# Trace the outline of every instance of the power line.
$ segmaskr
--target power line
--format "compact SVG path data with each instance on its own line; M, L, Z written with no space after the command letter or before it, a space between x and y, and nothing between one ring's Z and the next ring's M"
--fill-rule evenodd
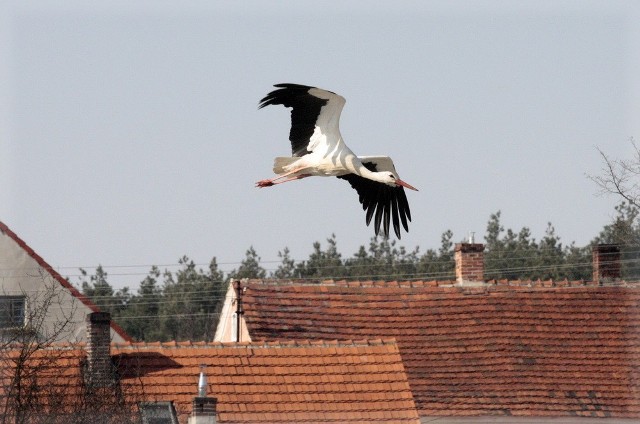
M434 280L445 279L451 279L455 277L453 260L442 261L437 259L429 262L415 262L411 263L395 262L390 263L383 259L366 258L372 262L361 264L348 264L348 260L343 260L338 264L311 266L312 270L317 270L320 275L316 277L312 276L306 277L299 274L295 262L291 278L354 279L352 280L372 279ZM489 266L485 266L485 274L498 278L502 275L507 275L517 273L543 273L547 271L557 271L575 268L586 268L592 265L590 261L586 262L555 263L544 265L516 266L497 268L493 269ZM508 255L497 258L485 257L485 263L502 263L517 258L534 260L539 259L538 255L534 253L520 256ZM417 268L430 266L439 267L447 266L451 269L437 272L411 272L403 271L403 268ZM390 272L382 272L366 274L357 274L358 269L373 268L384 268L393 267L397 268ZM349 275L342 274L334 275L326 275L323 271L344 267ZM216 292L218 288L204 291L184 291L170 292L174 294L188 294L199 293L206 294ZM640 264L636 258L630 259L621 259L619 264L632 266ZM159 274L157 279L159 292L153 295L163 296L168 294L164 287L160 287L161 282L159 277L164 274ZM24 274L0 276L0 282L2 279L25 278ZM226 280L208 280L201 283L224 284ZM93 296L95 301L101 298L112 299L114 296ZM207 279L207 275L199 270L197 275ZM297 266L308 266L308 262L297 263ZM121 275L143 275L135 272ZM280 268L272 268L264 271L276 271ZM131 293L129 295L139 297L139 294ZM636 250L631 253L640 253L640 250ZM38 275L26 276L36 278ZM181 283L174 282L178 287ZM30 292L39 292L39 290L33 290ZM36 269L41 272L41 268Z
M374 266L385 266L390 265L401 266L405 265L409 266L434 264L441 264L448 262L453 263L453 258L445 260L437 259L427 262L421 262L420 257L416 257L417 261L410 261L404 262L396 260L388 263L386 258L379 258L367 257L362 260L371 262L365 263L359 263L359 258L349 258L345 259L335 258L330 259L340 260L340 264L319 266L311 266L314 268L324 269L338 266L342 266L354 269L361 268L366 268ZM497 257L491 257L490 251L485 257L485 262L504 261L510 260L514 261L519 260L535 260L544 259L544 257L535 252L516 256L515 255L503 254ZM106 276L138 276L143 275L148 276L150 272L140 273L123 273L105 272ZM0 268L0 271L37 271L41 269L40 267L33 267L29 268ZM311 261L307 260L301 261L293 261L293 266L309 266ZM88 274L70 274L66 277L92 277ZM202 268L194 271L199 275L205 276L208 274L202 274ZM267 271L273 271L280 268L269 268L259 267ZM129 266L122 265L120 266L114 266L114 268L124 268ZM167 272L160 272L158 277L163 276ZM629 252L640 254L640 250ZM259 262L258 265L262 263L273 263L274 261L268 262ZM174 266L182 266L178 264ZM243 264L239 262L236 264ZM180 270L174 272L179 272Z
M76 266L58 266L52 268L58 272L67 269L96 269L100 267L104 270L107 269L150 268L156 267L161 275L165 272L160 268L169 268L182 267L191 263L177 263L153 264L125 264ZM501 258L506 259L523 259L539 257L542 252L555 252L562 253L566 246L561 249L555 248L544 248L532 247L532 252L513 252L505 250L500 250ZM129 275L146 275L149 273L119 273L107 272L108 275L124 276ZM216 262L217 266L224 265L242 265L244 261L233 261L229 262ZM630 247L638 247L638 250L626 250L622 253L630 253L628 254L640 253L640 245L624 245ZM279 260L260 260L259 264L271 264L282 263L281 259ZM288 258L295 263L303 263L308 262L312 258L302 259ZM0 271L11 271L25 268L5 267L0 267ZM196 267L208 267L211 263L192 263ZM339 258L342 262L361 259L353 257ZM78 277L84 276L83 274L70 274L67 276ZM372 256L366 256L364 260L377 260ZM405 253L404 257L412 256L412 253ZM426 254L416 256L418 260ZM486 253L492 254L489 249ZM577 248L582 250L587 247ZM392 250L398 250L395 246ZM453 257L453 251L449 252ZM38 266L31 269L38 269ZM433 249L428 250L439 251Z
M455 273L453 268L454 262L450 261L451 270L436 272L408 272L398 269L394 272L347 275L342 274L332 275L327 275L323 273L318 276L299 276L295 274L289 278L316 279L351 279L355 280L368 279L381 279L424 280L455 279ZM560 269L584 268L593 266L590 262L584 262L580 263L573 263L542 265L511 267L493 269L485 267L484 273L487 275L494 275L498 276L522 272L541 272ZM202 293L217 291L219 288L214 288L203 291L195 291L191 290L179 291L166 291L165 287L158 286L159 292L151 295L181 294ZM619 260L620 264L637 264L639 261L637 259ZM333 265L327 266L312 267L319 271L337 268ZM227 280L210 280L202 283L224 284ZM368 268L374 266L382 267L390 265L385 263L376 265L363 265L357 268ZM107 295L103 296L93 296L94 299L103 297L111 299L114 295ZM15 275L1 278L23 278L25 276ZM32 292L40 292L40 290L24 290L25 293ZM443 266L442 262L433 262L434 265ZM391 264L391 266L397 266L401 267L405 264ZM416 264L408 264L409 267L414 267ZM180 286L180 283L173 283L174 286ZM131 292L131 296L139 296ZM348 265L347 270L351 269Z
M72 269L96 269L99 267L112 269L115 268L150 268L154 267L158 268L167 267L173 268L183 266L186 264L191 264L191 262L183 263L179 262L175 263L155 264L124 264L104 265L100 264L96 265L61 266L53 267L57 270ZM564 253L571 246L542 248L534 245L530 246L534 255L546 252L553 252ZM240 265L244 261L216 262L217 265ZM280 263L283 259L275 260L262 260L261 258L260 263ZM207 267L212 263L193 263L194 266L201 267ZM499 251L506 257L510 257L510 251L504 250ZM621 247L636 247L640 248L639 244L628 244ZM407 253L405 249L404 256L414 256L414 251ZM303 262L306 260L300 259L288 258L296 262ZM398 248L392 247L391 251L398 251L405 248L403 247ZM640 250L624 250L628 252L638 253ZM576 249L585 249L590 246L576 247ZM344 260L357 259L353 256ZM428 251L437 251L434 249L428 249ZM517 245L515 249L521 249ZM372 254L370 250L366 253ZM321 251L321 253L326 253L326 251ZM1 269L11 269L6 267ZM518 256L511 256L515 258ZM370 259L372 256L368 256ZM342 255L338 252L341 257Z

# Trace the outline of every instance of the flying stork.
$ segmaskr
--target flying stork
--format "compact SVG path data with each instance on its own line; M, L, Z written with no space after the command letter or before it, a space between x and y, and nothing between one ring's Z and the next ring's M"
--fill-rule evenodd
M344 142L339 130L339 118L345 102L344 98L336 93L310 86L286 83L274 85L278 88L265 96L259 103L259 109L269 105L281 105L292 108L290 136L293 157L275 157L273 170L277 177L258 181L255 186L261 188L296 180L311 176L333 176L346 180L358 193L360 202L366 213L366 224L369 225L375 213L374 229L377 236L383 224L383 234L388 237L390 223L392 219L395 234L401 239L400 222L408 233L408 223L411 219L409 204L403 187L413 190L418 190L399 178L391 159L386 156L356 156Z

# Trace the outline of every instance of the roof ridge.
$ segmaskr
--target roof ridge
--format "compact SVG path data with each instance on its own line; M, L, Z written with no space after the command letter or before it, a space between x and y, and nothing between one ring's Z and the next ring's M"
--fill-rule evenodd
M292 287L325 287L370 288L434 288L461 288L466 286L460 283L454 280L355 280L341 279L337 280L329 279L322 280L308 279L286 279L265 278L261 279L249 279L242 281L247 286ZM566 278L557 280L551 279L490 279L482 281L477 287L492 288L496 287L505 288L560 288L583 287L640 287L640 281L615 280L604 282L600 282L589 280L570 280Z
M60 341L48 344L42 348L38 349L39 351L56 350L77 350L84 349L87 345L86 341L70 342L66 342ZM24 344L17 342L12 342L7 345L3 346L8 351L15 349L21 349Z
M397 344L395 337L385 338L362 339L346 340L331 339L321 340L310 339L292 340L257 340L249 342L222 342L216 341L206 342L178 341L156 342L112 342L111 346L118 349L131 348L187 348L293 348L326 347L351 347L374 346L393 345ZM77 347L78 343L72 346Z
M268 286L319 286L328 285L330 286L335 285L333 280L326 280L306 278L288 279L266 278L253 278L251 279L242 279L241 283L245 285L258 284Z
M60 274L18 236L7 225L0 221L0 232L6 234L23 250L33 259L63 287L68 290L71 294L73 296L94 312L100 312L99 307L88 298L80 292L66 279ZM126 340L132 341L131 337L116 323L112 319L111 324L112 328L122 337Z

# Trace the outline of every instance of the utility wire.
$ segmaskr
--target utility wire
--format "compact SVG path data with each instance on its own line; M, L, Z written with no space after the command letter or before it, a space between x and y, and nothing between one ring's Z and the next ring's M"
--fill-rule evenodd
M316 266L307 261L292 262L294 269L298 266L306 266L315 269L327 269L339 267L343 267L354 270L379 266L394 266L399 267L426 266L433 265L440 266L446 263L454 264L453 258L445 260L436 260L425 262L419 260L415 261L391 261L391 264L384 258L375 259L373 258L364 258L372 262L366 263L349 263L349 260L340 260L340 264L322 265ZM520 256L506 256L492 257L486 254L484 259L485 263L524 260L536 260L545 259L545 257L535 254ZM32 268L0 268L0 278L2 278L2 271L20 271L27 272L31 271L36 272L43 268L34 267ZM144 275L148 277L149 273L112 273L106 272L106 276L137 276ZM562 266L566 265L569 266L590 265L591 262L574 263L570 262L557 264ZM91 277L91 275L77 274L71 274L66 277ZM281 268L265 268L260 266L261 261L258 266L266 271L275 271ZM207 276L201 269L194 272L199 276ZM620 262L629 261L633 261L636 259L621 259ZM5 274L4 278L10 278L14 276ZM166 274L162 272L157 276L159 278ZM640 249L636 252L640 255ZM551 265L540 265L543 266L551 266L556 264ZM181 271L179 270L174 273Z
M68 269L96 269L100 266L103 270L125 268L151 268L156 267L161 275L165 272L160 268L166 268L183 267L190 264L176 263L168 263L166 264L126 264L104 265L74 266L58 266L52 268L57 271ZM518 259L541 258L541 253L548 252L556 252L560 254L565 254L566 246L561 249L555 248L540 248L532 247L532 252L521 252L509 250L500 250L500 259ZM634 247L638 249L624 250L622 254L636 254L640 253L640 245L624 245L623 247ZM244 261L234 261L230 262L217 262L217 266L224 265L242 265ZM282 263L282 259L276 260L260 260L259 264L271 264ZM310 257L306 259L298 259L288 258L295 263L308 263L311 259ZM342 262L354 260L357 261L362 258L350 257L342 258L342 254L339 254ZM11 271L25 268L7 267L0 267L0 271ZM136 273L132 274L128 273L121 273L115 274L107 272L110 275L146 275L149 273ZM208 267L211 263L193 263L197 267ZM404 258L413 257L412 252L403 254ZM374 256L366 256L363 260L375 260ZM419 260L425 254L419 254L414 257ZM76 276L80 277L84 274L72 274L69 276ZM489 250L486 250L485 255L493 253ZM452 257L454 252L448 252ZM396 247L391 250L398 250ZM327 253L325 250L320 253ZM31 269L38 269L37 266ZM579 248L577 249L584 249L585 247ZM370 255L372 252L366 252Z
M452 269L450 271L432 272L428 273L420 272L407 273L399 269L395 272L389 273L366 274L352 275L341 275L299 276L293 275L287 279L317 280L351 280L356 281L365 279L376 280L381 280L390 279L407 281L418 280L428 281L444 279L455 279L454 262L451 260L450 265ZM589 262L584 262L580 263L572 263L543 265L525 266L490 269L485 268L484 272L485 276L495 276L499 279L500 276L515 273L529 272L529 273L585 267L590 267L593 265ZM150 296L156 295L161 296L169 294L182 294L205 293L218 290L218 288L210 289L203 291L192 290L178 291L168 291L163 287L158 284L157 289L161 292L152 294ZM224 284L227 280L211 280L209 281L194 283L197 284ZM640 264L638 259L619 260L620 264ZM337 268L331 265L329 266L312 267L319 271ZM24 278L24 276L14 275L13 276L5 277L0 276L0 282L2 278ZM106 295L104 296L95 296L93 299L104 297L110 299L114 297L113 295ZM42 290L16 290L19 292L39 292ZM400 268L405 264L390 264ZM181 283L173 283L172 286L179 287ZM130 292L130 295L140 296L141 295ZM388 264L373 265L376 266L387 266ZM435 263L440 267L443 263ZM38 276L30 276L34 279ZM114 295L118 292L114 289ZM370 264L365 267L371 267ZM159 280L158 283L162 284Z

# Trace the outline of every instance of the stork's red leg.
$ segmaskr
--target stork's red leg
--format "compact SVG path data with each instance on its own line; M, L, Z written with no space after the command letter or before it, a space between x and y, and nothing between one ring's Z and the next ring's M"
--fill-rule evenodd
M275 182L275 180L277 180L280 178L277 178L269 180L263 180L259 181L256 183L256 187L262 188L264 187L268 187L274 185L296 180L311 176L311 174L301 174L284 180Z
M283 181L275 182L290 175L301 171L306 168L298 168L283 174L279 175L271 179L266 179L256 182L256 187L267 187L285 182L294 180L299 179L298 177L289 178ZM305 175L300 178L303 178L311 175L307 174L303 174Z

